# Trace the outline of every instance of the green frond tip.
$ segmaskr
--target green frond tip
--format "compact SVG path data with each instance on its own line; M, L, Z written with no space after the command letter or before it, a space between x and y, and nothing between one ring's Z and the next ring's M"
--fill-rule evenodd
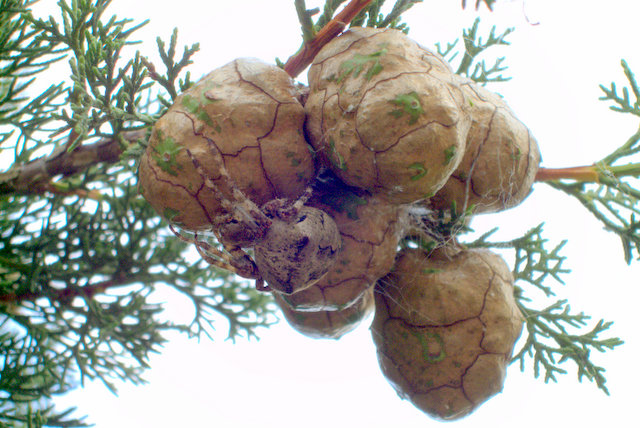
M492 10L493 4L497 1L495 0L476 0L475 3L475 9L478 10L481 4L485 4L489 10ZM462 0L462 7L463 9L467 7L467 2L466 0Z
M598 220L604 225L604 229L617 235L621 239L625 261L629 264L633 259L640 258L640 190L638 190L638 177L640 177L640 163L631 161L640 154L640 128L618 148L601 161L596 163L598 183L584 182L573 182L569 180L544 181L550 186L576 199Z
M311 17L319 12L319 8L308 10L306 6L305 0L295 0L295 6L299 21L301 25L303 42L305 43L311 41L314 37L316 32L315 27Z
M640 87L638 84L634 74L625 60L621 60L621 65L629 86L624 86L621 91L621 93L618 93L618 89L615 83L612 82L608 88L600 84L600 89L605 93L599 100L611 101L615 104L609 107L610 109L617 112L628 113L638 116L640 116ZM631 99L630 93L632 93L634 100Z
M601 320L590 330L584 331L590 318L583 313L573 314L566 300L560 300L541 310L531 309L525 305L523 299L518 299L518 305L525 318L526 341L517 354L513 357L512 362L519 361L521 370L525 369L528 359L532 359L534 372L536 379L544 371L544 382L552 381L557 382L557 375L567 374L567 370L561 367L568 361L575 363L579 382L584 378L595 383L598 388L608 395L609 391L606 386L605 369L595 364L592 360L591 351L605 352L613 349L623 344L622 340L616 337L600 338L600 335L611 327L612 323Z
M496 26L492 27L486 41L478 34L480 21L478 17L470 28L463 30L463 38L464 50L462 59L456 71L456 74L464 75L477 82L481 83L505 81L509 79L500 74L508 68L503 65L504 57L497 58L491 67L483 60L478 60L479 56L491 47L500 46L507 46L511 44L506 40L507 36L513 32L515 28L508 28L499 34L496 34ZM443 50L441 45L437 45L437 50L449 60L453 59L457 54L451 54L457 41L452 43L447 43L447 48Z
M403 14L416 4L422 2L422 0L397 0L391 10L386 16L380 12L381 8L386 0L375 0L366 8L352 21L351 26L365 26L375 28L393 28L408 33L409 29L406 24L401 22L401 18Z
M193 63L192 57L199 49L199 43L184 47L182 57L176 62L176 50L178 35L178 31L175 27L170 38L168 50L166 47L166 42L159 37L157 37L156 41L160 57L166 69L165 75L160 74L156 69L156 67L147 60L144 61L151 78L156 81L165 88L173 101L182 92L189 88L191 82L187 80L183 82L177 82L178 78L184 71L186 67Z
M483 235L467 245L474 247L505 249L511 249L514 255L513 268L514 277L518 283L530 285L540 290L548 297L556 295L552 287L547 283L550 279L559 284L564 284L562 276L571 272L563 267L563 262L567 259L559 253L566 244L566 240L561 241L552 248L548 248L548 240L542 236L544 223L542 223L530 229L520 237L507 241L489 241L488 239L495 229Z
M606 331L613 323L600 320L593 328L588 329L588 323L591 317L582 312L573 314L566 300L558 300L542 309L531 308L528 304L534 300L528 297L532 290L542 291L547 298L555 295L549 279L563 285L562 275L570 272L561 265L566 258L559 253L567 241L563 241L548 249L548 240L542 236L543 224L540 224L519 237L508 241L492 241L488 239L495 230L486 233L475 241L466 245L474 247L496 248L506 250L511 249L514 255L513 272L515 280L515 295L517 304L524 318L525 328L523 335L526 339L520 350L515 355L512 361L519 361L522 370L531 365L536 378L544 373L544 382L557 381L557 376L567 374L566 363L571 360L576 366L579 380L585 377L606 393L604 369L592 361L591 350L602 352L613 349L623 343L619 338L601 338L602 333Z

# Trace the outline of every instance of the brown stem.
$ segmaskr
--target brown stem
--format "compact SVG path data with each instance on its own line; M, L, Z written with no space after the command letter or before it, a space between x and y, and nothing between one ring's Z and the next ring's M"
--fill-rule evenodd
M297 77L306 67L310 65L317 54L324 46L343 31L346 27L364 8L370 4L372 0L353 0L348 4L330 21L317 33L313 39L303 45L299 51L288 59L283 69L293 78Z
M0 294L0 303L8 304L9 303L16 303L26 301L33 301L43 297L47 298L52 302L56 301L61 302L71 302L76 297L83 297L92 298L94 295L105 292L108 288L127 285L134 282L123 277L117 277L109 280L80 287L69 287L61 289L53 289L37 292L27 292L18 294L14 293L10 293Z
M0 195L13 194L34 194L43 193L52 189L51 184L52 179L58 175L69 176L79 173L94 165L101 163L114 163L118 161L122 152L122 147L117 139L109 138L103 138L95 143L79 146L70 152L66 151L66 145L47 157L39 158L25 164L13 167L6 172L0 174ZM128 141L135 141L145 137L145 130L137 130L123 133L122 137Z
M593 165L588 166L584 166L564 168L540 168L537 173L535 180L538 181L549 181L563 179L568 179L583 182L599 182L599 170Z

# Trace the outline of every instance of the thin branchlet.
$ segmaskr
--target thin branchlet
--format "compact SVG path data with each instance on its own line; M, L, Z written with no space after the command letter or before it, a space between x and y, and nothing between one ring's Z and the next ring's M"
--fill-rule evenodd
M106 0L59 2L61 18L36 18L29 8L36 2L0 0L0 32L12 41L0 46L2 58L15 58L0 65L0 142L4 152L13 154L13 166L0 175L0 183L5 193L0 197L0 351L5 356L0 367L0 425L49 426L86 426L84 419L71 416L72 409L59 411L50 405L50 398L76 387L84 381L98 380L114 390L122 380L141 384L150 354L158 351L168 332L179 331L198 336L210 332L214 323L229 321L228 338L257 337L257 330L275 320L269 298L190 261L183 256L185 245L174 239L156 213L137 195L134 156L147 129L163 112L162 104L149 102L153 81L140 53L127 55L134 32L141 24L105 16ZM167 70L161 77L169 100L191 84L185 70L198 46L186 48L181 59L175 59L177 38L175 32L166 50L160 43L160 53ZM192 323L180 324L163 319L161 306L152 303L156 287L173 287L192 300L197 314ZM33 81L64 56L70 63L70 79L55 83L29 99L26 94ZM208 287L206 283L216 280L217 287Z
M564 284L563 276L571 271L563 267L564 257L559 253L567 241L561 241L552 248L548 248L548 240L542 236L543 223L526 232L523 236L507 241L492 241L488 239L496 229L482 235L466 245L474 247L492 248L507 250L513 254L513 273L515 280L515 294L518 306L525 319L525 340L511 361L519 363L522 370L533 364L535 378L544 373L545 382L558 380L556 376L566 374L565 363L571 361L575 364L579 381L584 377L595 383L598 388L608 394L604 370L592 360L591 350L602 352L613 349L623 343L618 337L600 338L601 334L607 331L613 323L600 320L590 330L588 323L591 317L582 312L573 314L566 300L558 300L541 309L536 309L531 306L531 292L535 290L542 291L546 298L554 298L556 285ZM535 302L543 300L536 297Z
M506 40L507 36L513 32L514 28L508 28L499 34L496 34L496 28L492 27L485 41L479 33L480 25L480 21L478 17L474 22L470 28L463 30L463 47L458 49L458 39L452 42L448 42L445 47L440 43L435 43L436 51L448 61L452 63L462 53L462 57L457 67L455 72L460 75L465 76L481 84L485 84L491 82L502 82L510 79L502 74L507 68L503 64L505 57L499 57L494 60L493 64L489 66L485 60L479 58L490 48L502 46L508 46L510 43Z
M638 189L640 173L640 163L638 159L640 152L640 128L617 148L600 160L589 166L573 168L543 169L539 171L537 179L576 199L597 219L603 224L605 229L617 235L621 241L624 257L627 263L640 257L640 193ZM600 86L605 95L600 99L613 103L611 109L617 112L634 116L640 115L640 90L634 75L627 63L623 60L621 64L628 86L623 87L621 95L613 82L608 89L605 85ZM629 95L633 93L634 101Z

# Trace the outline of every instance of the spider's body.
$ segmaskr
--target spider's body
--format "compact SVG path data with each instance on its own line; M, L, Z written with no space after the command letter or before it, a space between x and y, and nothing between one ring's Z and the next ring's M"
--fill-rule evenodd
M341 242L340 235L334 222L325 212L304 206L311 195L310 184L316 173L314 161L303 131L305 112L298 98L300 93L287 73L278 67L252 59L238 59L210 73L174 100L174 104L156 124L139 167L139 183L142 194L172 226L172 230L182 239L195 245L199 253L208 263L256 280L258 289L290 293L309 286L328 270ZM221 246L208 244L203 237L214 234ZM249 255L252 251L256 256L256 261Z
M226 213L216 217L212 225L212 230L227 253L223 252L207 243L197 239L197 233L192 239L176 232L181 239L194 243L204 260L211 264L233 272L247 278L255 279L257 290L272 291L288 294L310 287L328 272L341 245L341 238L337 226L331 217L322 210L304 205L313 192L310 186L297 200L274 199L259 207L234 185L223 165L219 165L220 175L230 190L231 200L209 176L195 156L187 150L196 171L202 176L204 184L219 200ZM245 248L254 248L255 261L245 252Z
M319 209L306 206L302 206L283 218L275 217L264 239L254 247L255 258L257 266L263 277L272 289L281 293L288 294L310 287L327 273L341 245L341 239L339 231L335 222L327 213Z

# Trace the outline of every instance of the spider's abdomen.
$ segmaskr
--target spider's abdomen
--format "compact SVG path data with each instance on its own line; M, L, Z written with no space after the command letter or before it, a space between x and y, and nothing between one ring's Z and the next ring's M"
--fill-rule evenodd
M334 261L336 254L341 246L341 237L335 222L328 214L321 210L315 208L304 206L296 215L286 219L274 218L264 240L254 247L255 255L255 261L260 273L271 289L277 292L288 294L310 287L328 272Z

